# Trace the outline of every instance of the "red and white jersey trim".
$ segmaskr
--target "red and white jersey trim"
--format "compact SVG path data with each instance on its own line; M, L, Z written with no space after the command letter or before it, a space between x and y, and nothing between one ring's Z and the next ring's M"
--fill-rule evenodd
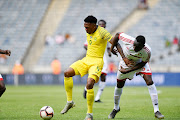
M0 73L0 81L4 79L2 77Z

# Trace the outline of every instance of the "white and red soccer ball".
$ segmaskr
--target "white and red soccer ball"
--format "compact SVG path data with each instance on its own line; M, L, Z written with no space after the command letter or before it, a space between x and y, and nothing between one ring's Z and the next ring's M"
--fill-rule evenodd
M53 109L51 109L53 108L49 106L45 106L41 108L40 111L40 117L45 120L49 120L53 117L54 113Z

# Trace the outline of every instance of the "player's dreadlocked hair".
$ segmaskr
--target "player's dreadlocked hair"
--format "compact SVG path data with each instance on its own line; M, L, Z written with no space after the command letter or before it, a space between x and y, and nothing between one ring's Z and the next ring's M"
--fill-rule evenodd
M140 35L136 37L137 42L138 42L144 45L146 41L144 36Z
M92 23L96 24L97 22L97 20L94 16L90 15L84 19L84 22L91 23Z

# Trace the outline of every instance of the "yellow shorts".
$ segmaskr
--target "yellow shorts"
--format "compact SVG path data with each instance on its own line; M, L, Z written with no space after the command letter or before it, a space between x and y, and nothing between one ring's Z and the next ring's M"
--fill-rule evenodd
M89 57L90 56L86 57L88 56L85 57L81 60L79 60L73 63L70 67L74 69L76 75L81 75L81 77L88 73L88 78L92 78L96 81L94 82L98 82L99 78L100 77L104 62L103 63L103 58Z

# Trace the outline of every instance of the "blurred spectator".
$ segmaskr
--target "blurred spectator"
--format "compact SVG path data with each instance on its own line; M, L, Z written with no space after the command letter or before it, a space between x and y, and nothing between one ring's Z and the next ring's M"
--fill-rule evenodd
M165 38L165 47L167 48L171 47L171 41L170 43L169 39Z
M138 7L140 9L148 9L149 8L147 0L139 0Z
M74 43L75 41L75 39L71 34L67 33L65 35L65 40L69 42L70 43Z
M17 60L13 68L12 73L15 75L20 75L24 74L24 68L20 62L21 61Z
M173 45L178 45L178 41L179 42L177 37L175 36L173 40Z
M45 37L45 44L48 45L54 45L55 43L55 41L53 37L48 35Z
M60 44L59 45L64 43L65 39L65 37L59 33L55 36L55 40L56 44Z
M7 56L4 54L0 54L0 63L2 64L6 62Z
M115 66L114 62L110 61L109 65L108 66L109 73L115 73L117 69L116 64Z
M61 65L60 61L56 58L54 58L54 59L51 63L52 70L54 75L57 75L61 73Z

